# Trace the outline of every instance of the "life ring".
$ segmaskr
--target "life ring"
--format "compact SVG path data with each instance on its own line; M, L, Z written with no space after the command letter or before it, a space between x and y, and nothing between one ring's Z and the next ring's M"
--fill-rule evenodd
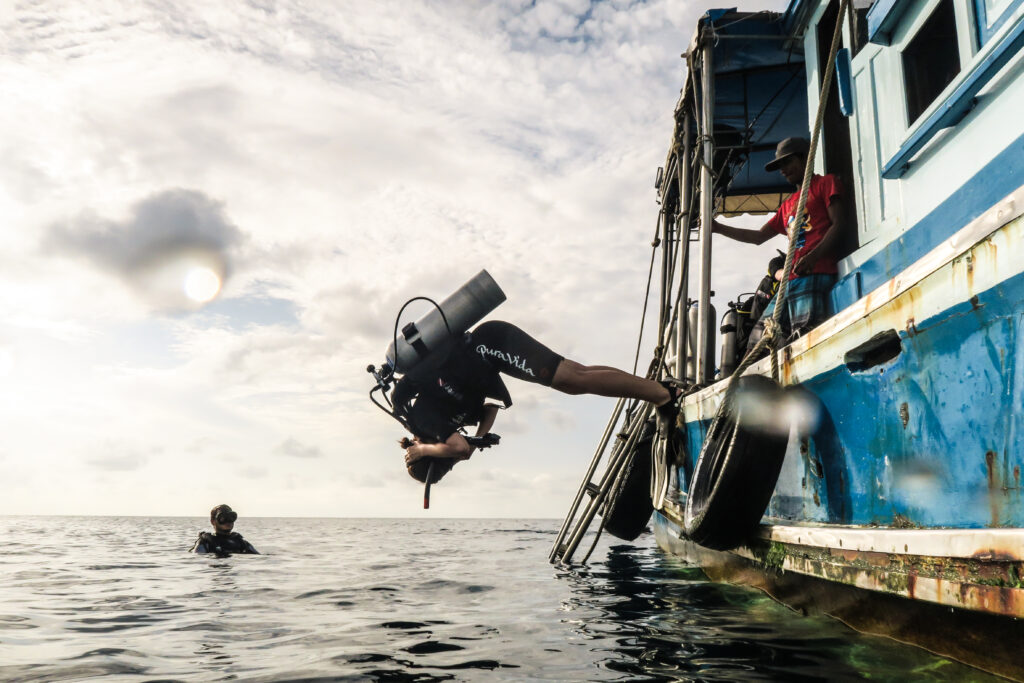
M788 425L772 425L767 430L763 420L751 413L766 406L779 406L784 392L776 382L766 376L750 375L741 378L731 408L718 422L704 440L688 492L684 524L686 533L691 540L705 547L721 550L731 549L743 542L757 527L774 490L785 456L789 433Z
M634 446L634 451L630 461L625 466L630 468L618 493L608 504L609 508L602 512L604 523L603 527L609 534L626 541L633 541L645 530L654 510L650 495L652 462L652 444L657 429L653 419L645 423L642 433Z

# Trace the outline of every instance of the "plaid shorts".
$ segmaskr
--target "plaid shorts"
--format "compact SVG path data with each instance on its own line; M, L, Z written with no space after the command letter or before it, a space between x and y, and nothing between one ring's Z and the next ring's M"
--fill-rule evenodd
M832 288L837 280L837 276L833 274L814 274L790 280L787 289L785 308L780 317L780 321L784 338L787 342L801 336L821 323L832 315L830 295ZM751 333L748 342L748 350L752 349L763 335L764 320L773 316L777 300L777 296L769 302Z

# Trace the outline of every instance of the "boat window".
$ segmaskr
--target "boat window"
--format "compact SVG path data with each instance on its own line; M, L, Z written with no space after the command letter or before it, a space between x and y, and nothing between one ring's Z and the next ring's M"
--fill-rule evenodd
M908 119L908 125L916 121L961 70L953 0L942 0L907 46L902 55Z
M974 0L974 4L977 22L979 45L984 45L1012 14L1014 9L1020 6L1024 0Z

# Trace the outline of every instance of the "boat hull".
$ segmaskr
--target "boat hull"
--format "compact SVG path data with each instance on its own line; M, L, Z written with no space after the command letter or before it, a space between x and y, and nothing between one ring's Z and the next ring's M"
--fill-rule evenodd
M1024 420L1024 329L1024 188L1018 190L909 268L779 352L780 382L793 388L813 417L806 429L791 428L784 465L758 532L737 548L723 552L706 549L684 537L686 494L706 433L722 399L726 381L687 396L681 408L680 442L672 488L654 521L659 546L705 569L711 578L755 585L798 609L828 613L861 630L892 636L1002 675L1024 679L1024 666L1006 629L1024 635L1024 502L1021 497ZM753 364L748 373L770 374L770 360Z
M784 465L766 514L772 522L883 526L901 528L1024 528L1024 500L1021 496L1021 467L1024 462L1024 415L1019 408L1024 402L1024 216L994 228L984 222L992 217L982 217L920 263L779 352L782 384L798 386L806 410L816 415L812 432L791 435ZM678 489L685 492L710 422L718 408L726 382L720 382L687 398L682 407L684 452L678 470ZM751 373L771 373L767 358L752 366ZM1024 207L1024 188L1011 203ZM989 213L1005 216L1005 205Z
M728 552L704 548L686 539L677 516L670 511L656 511L652 526L659 547L689 564L701 567L711 580L754 586L803 614L824 614L837 618L858 631L893 638L1011 679L1024 680L1024 663L1019 653L1019 644L1024 636L1024 620L1005 616L1007 612L1019 611L1024 594L1021 588L984 583L990 572L998 573L1006 569L1005 561L978 559L965 579L941 579L947 590L922 596L917 572L938 570L949 565L949 558L870 553L771 541L774 529L766 526L749 544ZM966 608L980 600L989 608L1001 603L1002 609L982 611ZM814 529L800 528L799 532L813 535Z

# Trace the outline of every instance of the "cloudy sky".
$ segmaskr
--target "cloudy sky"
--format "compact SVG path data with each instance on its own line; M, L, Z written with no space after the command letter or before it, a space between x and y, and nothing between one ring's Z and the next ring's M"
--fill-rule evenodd
M402 468L398 425L368 402L368 363L380 363L400 304L416 294L442 298L485 267L509 296L492 317L513 321L559 352L580 362L632 368L657 209L652 179L665 157L684 69L681 57L705 4L685 1L319 2L256 0L236 3L76 0L8 3L0 13L0 211L4 225L0 272L0 514L203 515L215 503L228 502L245 516L462 516L561 517L571 501L615 401L596 397L571 397L509 379L515 406L497 419L502 444L460 465L435 490L431 512L421 511L421 488ZM757 250L717 239L715 249L731 251L715 274L719 300L756 285L762 262ZM784 9L785 1L763 0L742 9ZM645 367L653 345L647 340L640 360Z

